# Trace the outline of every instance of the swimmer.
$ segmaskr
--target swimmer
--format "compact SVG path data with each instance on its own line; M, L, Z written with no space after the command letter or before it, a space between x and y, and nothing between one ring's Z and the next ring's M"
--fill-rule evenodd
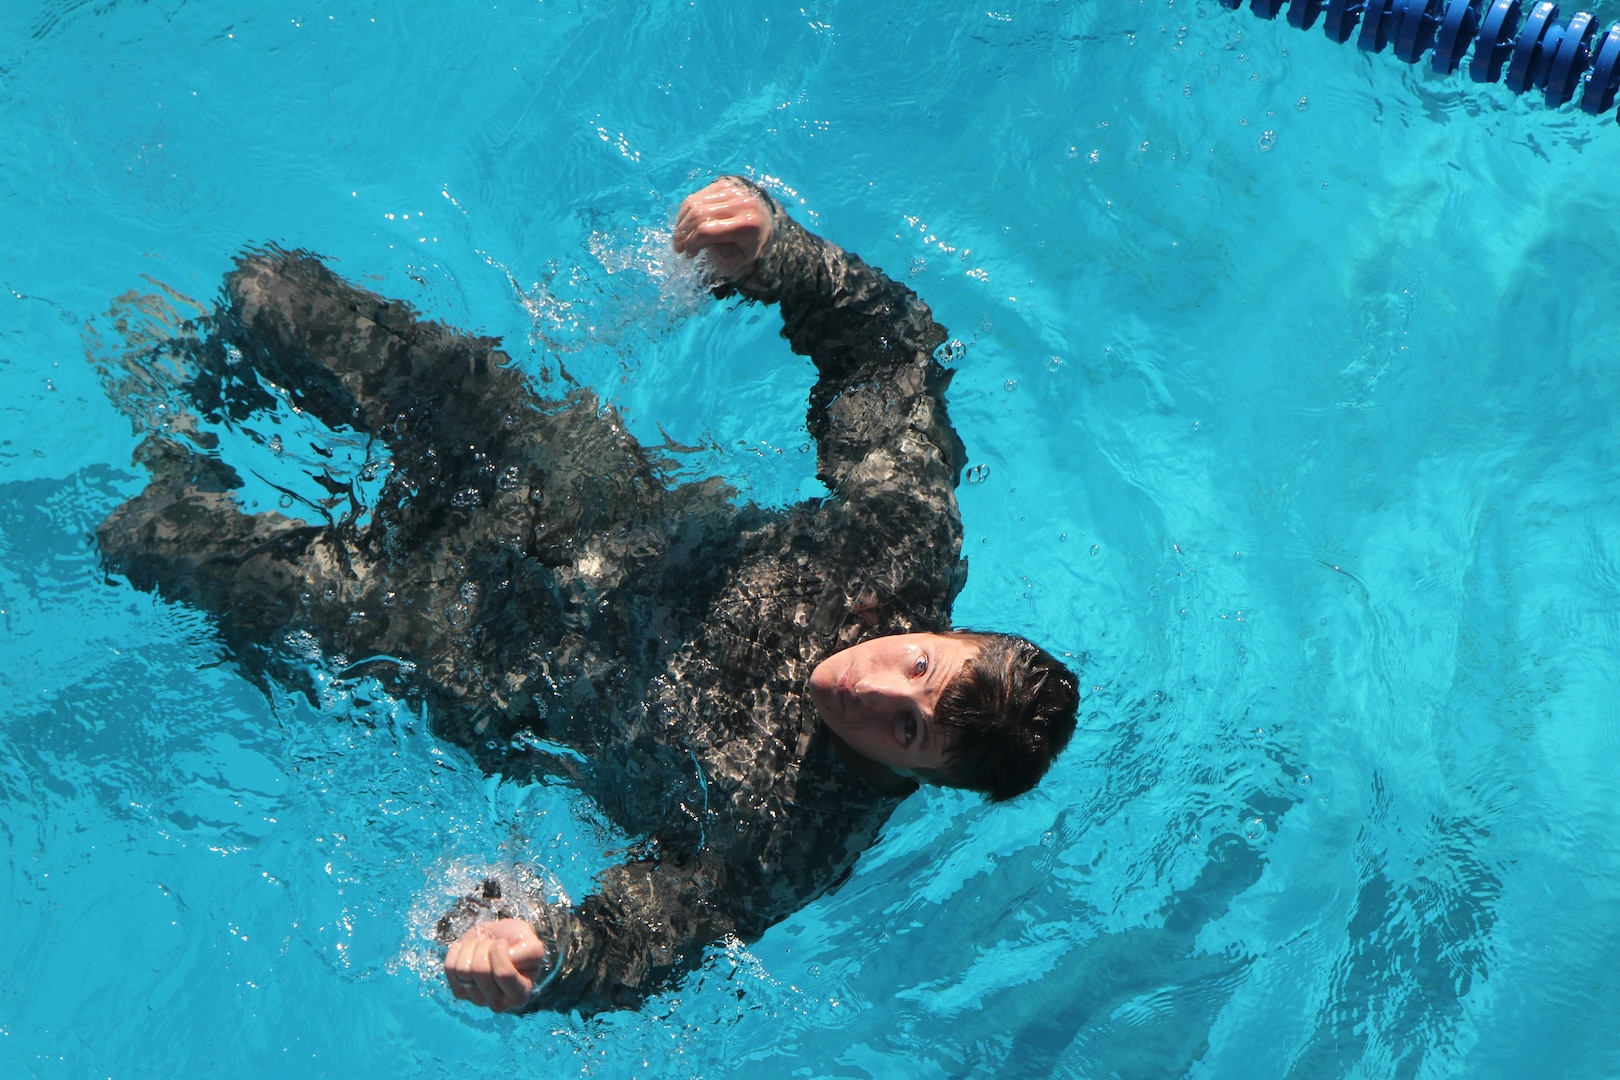
M746 942L842 882L892 812L921 782L968 788L1000 801L1033 788L1073 734L1078 697L1075 675L1023 637L952 630L951 606L967 574L955 491L966 457L945 407L950 374L934 356L948 336L914 292L798 225L765 190L728 176L686 198L675 221L674 250L706 259L715 295L777 306L790 347L816 364L806 420L828 496L773 510L742 501L719 479L675 483L669 459L630 436L616 412L583 386L543 398L492 339L462 334L342 280L312 255L271 249L239 258L215 310L146 353L182 365L189 401L209 421L237 420L274 404L267 382L326 424L373 435L388 445L392 468L368 520L355 512L314 524L275 513L246 514L233 496L242 479L201 437L148 437L135 456L153 473L149 487L111 514L97 533L104 563L135 586L208 611L238 666L252 679L311 689L306 660L287 640L315 641L328 661L423 704L434 733L461 746L490 774L566 777L640 844L576 905L554 903L492 878L439 921L452 995L493 1011L632 1009L697 966L707 946L731 935Z

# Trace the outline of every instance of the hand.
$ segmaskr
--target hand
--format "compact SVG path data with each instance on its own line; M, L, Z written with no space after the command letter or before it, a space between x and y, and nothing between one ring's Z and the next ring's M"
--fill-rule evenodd
M708 250L710 264L717 278L723 281L737 280L750 274L771 236L771 214L765 203L753 190L732 178L723 178L686 197L679 208L673 236L674 251L692 257Z
M449 947L444 964L446 978L454 996L498 1013L522 1007L528 1000L546 956L546 950L529 924L521 919L502 919L475 925Z

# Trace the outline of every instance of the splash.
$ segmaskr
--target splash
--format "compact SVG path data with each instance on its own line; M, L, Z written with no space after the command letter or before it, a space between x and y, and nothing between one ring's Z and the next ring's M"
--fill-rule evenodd
M605 349L625 361L648 343L664 337L677 323L708 306L711 280L706 257L690 258L677 255L672 248L672 230L667 226L640 225L629 228L593 228L584 244L589 263L549 263L540 278L525 288L509 270L505 272L530 322L530 344L561 356L592 349Z
M511 906L523 916L546 909L573 905L560 880L543 866L518 860L491 863L472 857L448 859L429 870L429 886L416 896L406 918L406 938L396 958L387 966L390 974L411 973L417 976L422 996L438 995L443 988L444 937L457 938L472 926L491 917L487 911L477 914L452 912L459 899L483 894L488 880L498 883L503 904Z

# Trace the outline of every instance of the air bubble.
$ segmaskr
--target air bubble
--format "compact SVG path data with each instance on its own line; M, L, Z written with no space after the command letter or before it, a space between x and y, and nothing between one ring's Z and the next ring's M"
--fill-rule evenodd
M1275 130L1265 130L1257 141L1261 152L1268 152L1275 146L1277 137Z
M1252 841L1260 839L1267 832L1264 820L1257 816L1246 821L1244 831L1245 837Z

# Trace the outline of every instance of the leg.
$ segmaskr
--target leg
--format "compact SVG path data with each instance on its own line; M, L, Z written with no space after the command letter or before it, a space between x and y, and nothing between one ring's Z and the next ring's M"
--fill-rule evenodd
M217 317L220 342L207 354L202 374L189 388L194 399L264 404L256 381L235 394L223 389L247 369L288 390L294 402L333 427L350 426L383 439L394 453L395 483L382 501L403 508L392 524L408 544L452 528L481 512L541 550L563 538L606 529L651 509L664 485L665 463L644 450L592 393L578 389L559 402L536 396L493 338L461 335L435 322L419 320L408 304L383 298L345 282L312 255L276 251L243 257L226 281L226 306Z
M276 514L243 515L228 492L241 484L236 473L217 459L195 454L174 442L152 436L138 447L135 460L152 471L153 480L142 493L116 509L97 530L103 561L108 568L125 574L138 589L159 592L164 598L193 605L215 616L228 643L237 651L250 644L273 645L293 626L299 598L311 589L304 564L322 530Z
M437 323L418 320L410 306L349 285L311 255L275 251L243 257L226 281L226 306L220 317L221 334L253 369L290 391L295 402L334 427L349 425L366 432L402 434L409 428L429 422L439 442L450 447L482 444L502 429L503 416L540 405L495 339L458 334Z
M446 718L487 715L495 703L469 649L471 635L454 576L447 575L443 550L423 550L399 568L379 565L338 529L311 526L275 513L244 514L231 495L241 478L218 459L193 452L178 443L153 436L139 446L135 459L153 473L146 490L116 509L97 530L104 565L127 576L134 586L211 614L236 660L255 678L269 675L310 689L299 659L299 641L316 643L327 658L358 674L375 675L393 690L421 687Z

